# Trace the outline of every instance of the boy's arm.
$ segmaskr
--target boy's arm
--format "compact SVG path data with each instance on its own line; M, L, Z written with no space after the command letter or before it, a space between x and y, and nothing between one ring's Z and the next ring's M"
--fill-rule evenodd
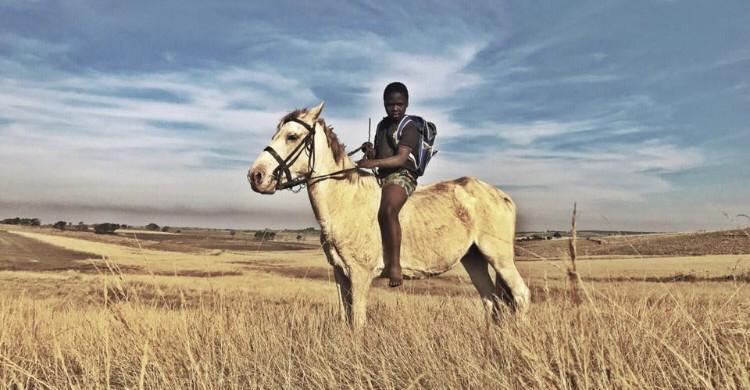
M418 144L420 141L420 131L412 122L405 126L403 130L401 138L399 142L399 146L406 146L413 150L417 149Z
M357 165L362 168L392 168L401 167L404 165L413 149L419 141L419 130L413 125L409 123L404 129L399 145L397 153L393 156L381 159L377 159L361 160L357 162Z
M397 154L388 158L372 160L371 161L377 162L377 167L384 168L392 168L401 167L407 161L409 153L411 153L411 148L407 146L400 145Z
M411 153L411 148L407 146L400 145L397 154L393 156L387 158L379 159L363 159L356 162L357 166L361 168L390 168L401 167L407 161L409 153Z

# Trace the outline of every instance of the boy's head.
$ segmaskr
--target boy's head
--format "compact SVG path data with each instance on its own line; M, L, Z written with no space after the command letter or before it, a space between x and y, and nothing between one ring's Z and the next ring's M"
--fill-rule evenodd
M386 86L383 95L385 109L389 117L394 120L400 120L405 114L406 109L408 106L408 91L405 85L399 82L392 82Z

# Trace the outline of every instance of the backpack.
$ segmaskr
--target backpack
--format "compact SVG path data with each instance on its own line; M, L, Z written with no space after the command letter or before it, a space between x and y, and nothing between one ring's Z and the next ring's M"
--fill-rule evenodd
M413 115L404 115L392 137L388 137L388 144L396 151L404 129L409 122L413 122L419 131L420 139L417 144L417 148L410 153L409 158L413 160L417 169L418 176L422 176L424 173L428 164L433 156L439 151L433 147L437 133L435 124L426 120L421 117ZM382 120L376 131L386 131L386 129L382 129Z

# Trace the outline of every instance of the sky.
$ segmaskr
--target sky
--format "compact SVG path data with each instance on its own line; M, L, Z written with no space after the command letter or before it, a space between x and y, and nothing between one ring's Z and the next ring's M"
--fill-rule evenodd
M279 118L293 109L327 103L322 115L346 145L357 145L367 139L367 120L383 117L382 90L389 81L403 81L411 91L408 113L424 116L438 125L437 154L419 184L473 175L506 191L519 205L519 230L568 229L573 203L578 203L578 229L673 231L732 228L750 223L742 214L750 214L750 11L749 1L474 1L470 2L324 1L127 1L0 1L0 219L18 216L39 217L47 224L57 220L216 227L252 229L317 226L306 194L286 191L269 196L252 193L246 179L247 169L269 142Z

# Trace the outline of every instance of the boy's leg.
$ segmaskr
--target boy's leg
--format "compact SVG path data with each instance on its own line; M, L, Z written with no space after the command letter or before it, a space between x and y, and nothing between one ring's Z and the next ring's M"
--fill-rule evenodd
M395 287L402 285L402 275L400 261L401 231L398 214L405 203L408 197L406 190L401 186L394 184L385 184L382 191L380 207L378 217L381 233L384 261L389 270L390 281L388 286Z

